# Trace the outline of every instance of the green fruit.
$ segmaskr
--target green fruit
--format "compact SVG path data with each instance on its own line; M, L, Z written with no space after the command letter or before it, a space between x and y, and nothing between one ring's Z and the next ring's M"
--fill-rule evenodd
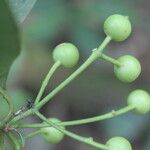
M110 139L106 144L107 147L108 145L108 150L132 150L131 144L130 144L128 140L122 137L114 137Z
M104 23L104 31L106 35L111 37L113 39L111 40L118 41L122 41L128 38L131 33L131 24L129 20L128 16L126 16L115 14L116 15L112 15L108 17Z
M60 142L61 142L64 137L64 133L61 132L53 127L45 127L40 129L44 139L48 142L52 144L56 144ZM48 120L51 121L53 123L57 123L62 122L58 119L56 118L52 118ZM63 128L64 130L64 127Z
M128 105L131 105L135 107L134 111L139 114L144 114L150 112L150 94L147 92L143 90L139 89L132 91L129 95L127 99Z
M59 44L58 47L57 45L53 52L53 59L56 61L60 61L63 66L69 68L73 67L74 66L78 63L79 57L79 53L77 47L76 48L73 44L69 43L61 43L63 44Z
M141 66L139 61L134 57L129 55L124 55L126 56L121 56L120 58L116 59L120 62L121 66L117 67L119 66L114 66L114 72L117 78L122 81L125 82L132 82L137 79L141 72Z

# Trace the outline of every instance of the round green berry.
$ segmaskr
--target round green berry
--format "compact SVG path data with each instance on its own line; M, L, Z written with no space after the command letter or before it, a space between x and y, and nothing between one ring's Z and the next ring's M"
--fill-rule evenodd
M111 37L113 39L111 40L118 41L122 41L128 38L131 33L131 24L129 20L128 16L126 16L115 14L116 15L112 15L108 17L104 23L104 31L106 35Z
M139 61L134 57L130 55L124 55L126 56L122 56L117 59L120 64L120 66L116 66L115 64L114 68L114 72L117 78L122 81L125 82L131 82L137 79L141 72L141 66Z
M107 147L108 145L108 150L132 150L132 148L130 142L126 139L122 137L114 137L109 140L108 141L106 144Z
M53 127L45 127L40 129L44 139L48 142L52 144L56 144L60 142L61 142L61 141L64 137L64 133L60 132L60 131ZM62 122L58 119L56 118L52 118L48 120L51 121L53 123L57 123ZM62 127L63 129L65 128L63 127Z
M150 112L150 94L147 92L143 90L139 89L132 91L129 95L127 99L128 105L131 105L135 107L134 111L139 114L144 114Z
M58 44L60 45L56 46L53 52L53 59L56 61L60 61L63 66L69 68L73 67L74 66L78 63L79 57L79 53L77 47L70 43L61 43L63 44Z

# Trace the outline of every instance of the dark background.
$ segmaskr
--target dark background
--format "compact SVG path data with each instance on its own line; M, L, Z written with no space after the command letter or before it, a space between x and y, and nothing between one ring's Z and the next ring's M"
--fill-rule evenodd
M124 42L112 42L105 50L106 53L115 58L127 54L133 55L140 60L142 67L142 72L140 76L135 82L128 84L123 83L115 78L112 65L102 60L98 60L92 65L80 76L54 98L52 102L46 105L41 111L48 117L57 117L63 120L71 120L89 117L104 113L121 107L126 106L126 99L130 91L140 88L150 91L150 41L149 43L150 35L150 1L146 0L128 0L124 1L116 0L63 0L47 0L41 1L39 0L35 5L25 21L20 25L22 48L20 56L14 62L9 73L7 87L14 97L14 102L16 105L16 109L22 106L29 97L33 101L50 66L54 63L51 56L51 53L56 45L63 42L72 42L80 49L80 61L78 67L90 54L92 49L96 47L102 42L105 37L103 30L103 22L109 15L116 14L128 15L132 23L132 34L130 38ZM139 116L132 113L127 113L125 115L106 121L68 128L69 129L74 132L84 136L91 136L97 141L104 143L113 136L123 136L130 140L135 150L150 150L150 115ZM41 150L41 149L46 150L50 149L55 150L85 150L93 150L95 149L66 137L60 144L54 146L43 141L41 137L37 136L27 142L25 149L28 150L34 149ZM62 66L55 74L47 89L46 95L50 91L68 76L72 72L77 68L69 69L64 69ZM26 121L36 122L39 120L31 118Z

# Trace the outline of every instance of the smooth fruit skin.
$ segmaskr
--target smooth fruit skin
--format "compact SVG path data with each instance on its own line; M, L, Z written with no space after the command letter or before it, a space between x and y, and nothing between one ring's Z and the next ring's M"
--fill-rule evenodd
M69 68L73 67L78 63L79 57L79 52L77 48L77 47L70 43L61 43L63 44L58 44L60 45L56 46L53 52L53 59L56 61L60 61L63 66L67 68Z
M132 150L131 144L130 144L128 140L122 137L114 137L109 140L108 141L106 144L107 147L108 145L108 150Z
M114 66L114 72L117 78L123 82L132 82L137 79L141 72L141 66L139 61L134 57L130 55L126 55L119 57L117 60L120 62L121 66Z
M46 128L42 128L40 129L44 139L48 142L52 144L57 144L62 141L63 137L64 139L64 134L58 130L53 127L44 127ZM60 120L56 118L52 118L48 120L54 123L59 123L60 121Z
M139 89L132 91L129 95L127 99L128 105L131 105L135 107L134 111L139 114L145 114L149 112L150 112L150 94L147 92L143 90Z
M115 14L110 16L109 16L104 23L104 31L106 35L111 37L113 39L111 40L118 41L123 41L128 38L131 33L131 24L129 20L128 16L118 15L120 14Z

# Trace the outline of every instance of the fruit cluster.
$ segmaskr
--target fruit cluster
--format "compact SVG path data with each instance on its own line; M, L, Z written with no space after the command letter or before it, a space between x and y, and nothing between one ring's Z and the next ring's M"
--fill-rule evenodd
M104 31L108 38L112 40L120 42L128 38L131 33L131 24L128 16L125 16L116 14L107 18L104 24ZM115 60L119 63L115 64L114 65L114 72L117 78L123 82L128 82L128 83L132 82L137 79L141 72L141 67L140 63L136 57L129 55L124 55ZM53 58L55 62L59 62L63 66L68 68L73 67L78 63L79 57L79 52L76 46L71 43L63 43L55 47L53 54ZM150 110L150 97L149 93L143 90L139 89L130 93L127 99L128 106L132 107L133 111L139 114L144 114L149 112ZM129 141L122 137L112 137L106 144L109 150L132 150L131 143L130 145ZM46 140L51 143L58 143L63 139L64 135L65 134L60 131L59 131L53 127L44 127L46 128L41 128L41 132ZM61 122L61 121L55 118L55 119L50 120L54 123L56 123Z
M106 114L84 119L69 121L64 122L56 118L47 118L39 112L40 108L41 108L48 102L58 93L77 77L92 63L97 59L102 59L111 63L114 65L114 73L117 78L121 81L127 83L133 82L137 79L141 72L141 67L140 63L136 57L129 55L122 56L117 59L111 57L104 54L103 50L111 40L118 41L118 42L123 41L128 38L131 33L131 24L128 17L126 16L116 14L107 18L104 24L104 31L106 35L106 38L98 48L92 50L92 53L86 61L65 80L47 95L43 98L43 94L50 79L58 67L61 66L68 68L74 67L78 63L79 57L79 53L78 48L71 43L64 43L60 44L54 49L53 54L53 58L55 62L51 69L49 71L43 82L33 105L27 110L22 112L22 109L14 113L11 101L4 90L0 88L0 94L2 95L9 105L10 110L8 114L0 124L0 141L3 134L7 134L9 138L14 144L17 150L21 149L19 143L15 138L14 134L12 134L12 130L18 133L17 128L40 128L34 132L32 132L24 137L25 140L38 134L41 134L46 141L50 143L55 144L59 143L64 137L66 135L76 140L94 147L98 149L109 150L132 150L132 147L129 141L123 137L113 137L104 144L97 142L92 138L88 138L78 135L67 130L65 126L72 126L90 123L104 120L109 119L128 112L132 111L138 114L145 114L150 112L150 94L142 89L137 89L131 92L127 98L127 106L118 110L114 110ZM30 115L35 115L41 119L43 123L29 124L21 124L19 121ZM2 145L0 142L0 147ZM23 139L21 135L21 139Z

